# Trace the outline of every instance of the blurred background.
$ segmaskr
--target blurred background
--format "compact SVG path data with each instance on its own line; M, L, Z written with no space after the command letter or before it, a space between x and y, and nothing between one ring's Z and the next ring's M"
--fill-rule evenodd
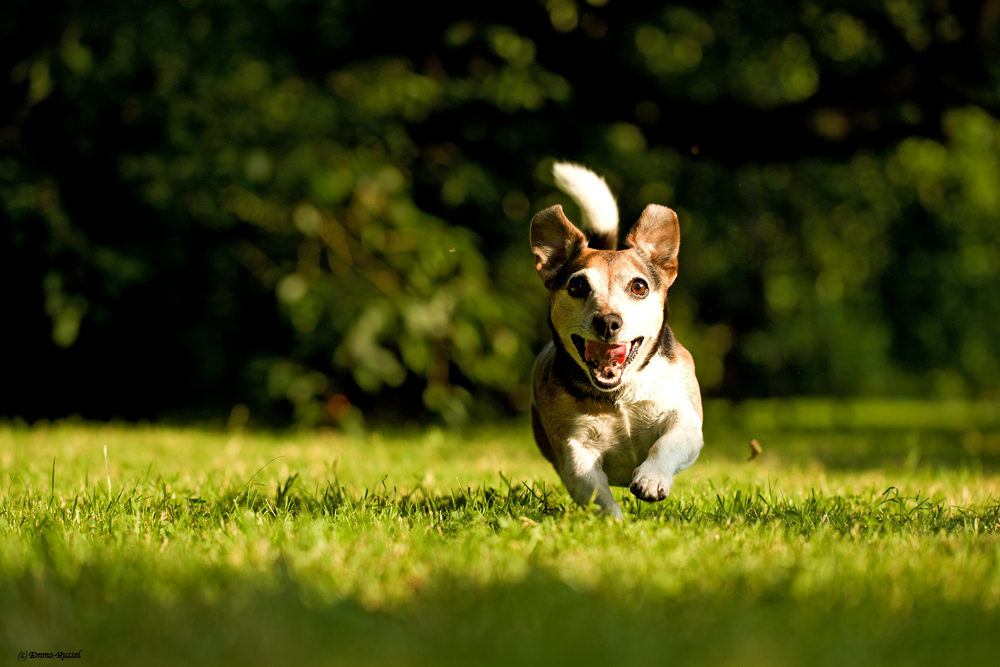
M704 396L733 401L774 397L887 398L990 402L1000 397L1000 2L913 1L633 3L622 0L408 3L338 0L5 0L0 27L0 274L3 286L0 415L25 418L228 420L239 425L332 425L351 430L377 421L461 423L510 417L528 408L531 361L548 339L547 302L527 241L532 213L559 202L576 221L579 213L551 184L553 159L581 161L605 177L618 199L625 230L650 201L675 207L683 225L679 277L671 292L671 324L695 357Z

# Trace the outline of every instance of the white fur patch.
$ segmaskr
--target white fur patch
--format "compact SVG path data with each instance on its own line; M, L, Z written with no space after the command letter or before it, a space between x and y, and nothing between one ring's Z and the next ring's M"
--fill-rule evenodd
M615 199L603 178L581 165L565 162L558 162L553 165L553 173L557 186L577 203L584 217L584 224L594 232L603 234L617 232L619 220L619 215Z

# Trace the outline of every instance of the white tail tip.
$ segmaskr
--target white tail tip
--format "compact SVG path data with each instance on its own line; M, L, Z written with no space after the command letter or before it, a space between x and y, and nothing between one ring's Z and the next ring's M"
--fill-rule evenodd
M556 162L553 166L553 173L557 187L574 200L580 208L584 218L583 223L593 232L599 234L617 234L619 215L615 199L604 179L582 165L566 162Z

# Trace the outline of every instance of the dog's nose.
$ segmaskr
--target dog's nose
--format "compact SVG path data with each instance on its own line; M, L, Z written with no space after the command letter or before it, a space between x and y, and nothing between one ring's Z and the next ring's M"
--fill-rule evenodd
M621 327L623 323L622 319L616 312L602 315L595 315L593 319L593 327L598 336L609 340Z

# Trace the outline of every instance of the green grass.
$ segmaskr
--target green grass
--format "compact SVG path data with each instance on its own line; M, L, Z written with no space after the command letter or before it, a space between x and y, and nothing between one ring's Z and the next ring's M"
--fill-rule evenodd
M699 463L679 477L669 500L650 507L620 493L627 520L615 524L572 505L553 471L533 447L527 426L483 428L461 436L434 430L350 438L331 433L222 433L195 429L73 424L0 427L0 655L13 663L19 651L79 651L89 664L597 664L626 659L676 664L792 665L989 664L1000 654L1000 448L995 422L925 423L919 429L781 422L714 406L708 412L707 448ZM744 460L751 435L762 441L766 454L751 463ZM109 454L110 494L103 447Z

